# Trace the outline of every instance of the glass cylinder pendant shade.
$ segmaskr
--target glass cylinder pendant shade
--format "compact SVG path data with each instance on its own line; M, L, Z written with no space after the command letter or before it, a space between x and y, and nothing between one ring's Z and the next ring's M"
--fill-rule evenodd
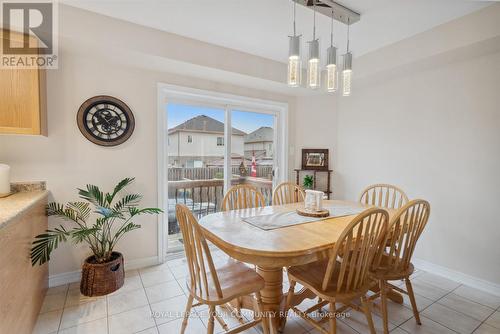
M337 90L338 86L338 78L336 60L336 54L337 50L335 46L330 46L327 50L327 91L330 92L334 92Z
M352 55L349 51L343 56L344 58L344 66L342 76L343 74L343 96L349 96L351 95L352 75Z
M319 49L319 41L316 39L309 42L309 50L308 73L308 84L309 88L315 89L320 87L320 82L321 72L320 68Z
M289 49L288 70L287 81L288 85L292 87L296 87L300 86L302 69L301 67L300 48L300 36L290 36L289 43Z

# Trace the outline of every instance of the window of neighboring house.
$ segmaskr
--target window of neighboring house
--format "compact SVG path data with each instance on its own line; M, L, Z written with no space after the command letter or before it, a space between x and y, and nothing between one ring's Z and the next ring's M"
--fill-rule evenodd
M224 146L224 137L217 137L217 146Z
M192 136L190 135L188 135L187 140L188 143L192 143Z

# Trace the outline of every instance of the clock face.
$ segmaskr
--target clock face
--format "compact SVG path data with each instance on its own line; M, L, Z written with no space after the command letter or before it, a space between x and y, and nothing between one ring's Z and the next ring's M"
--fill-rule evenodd
M96 144L104 146L113 146L121 144L129 138L134 129L134 117L129 107L123 102L115 98L108 96L97 96L84 102L80 108L78 114L77 119L80 130L85 137Z

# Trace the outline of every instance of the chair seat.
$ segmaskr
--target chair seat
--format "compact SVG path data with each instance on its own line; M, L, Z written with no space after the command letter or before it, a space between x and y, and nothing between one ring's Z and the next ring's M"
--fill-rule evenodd
M337 283L340 270L340 261L335 266L335 270L325 291L322 286L328 264L328 259L303 265L288 268L288 274L291 279L301 284L312 291L318 296L325 300L332 301L342 301L344 300L349 301L365 294L367 290L368 290L377 283L375 280L369 279L366 284L357 290L352 290L347 293L337 293Z
M371 275L377 279L388 280L397 280L402 279L411 275L414 271L414 265L410 262L408 267L403 269L398 270L393 266L389 264L390 257L386 253L382 257L380 265L376 270L370 272Z
M208 295L202 295L200 296L198 291L194 291L192 286L190 276L186 280L186 284L189 291L194 297L194 298L203 303L219 305L223 304L243 295L249 295L253 293L258 292L264 288L265 283L262 277L256 273L254 269L241 262L229 258L228 261L215 269L217 274L222 292L222 297L218 297L213 279L211 274L207 273Z

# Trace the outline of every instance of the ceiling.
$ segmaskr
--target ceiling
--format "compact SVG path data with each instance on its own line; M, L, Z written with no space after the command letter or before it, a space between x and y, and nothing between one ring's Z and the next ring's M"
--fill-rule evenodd
M64 3L113 17L236 50L283 62L287 59L288 41L286 37L292 33L292 0L104 0L63 0ZM351 38L350 47L355 57L404 39L480 9L492 3L485 1L459 0L342 0L337 2L361 14L361 20L351 26ZM311 39L313 14L311 10L297 5L297 31L304 36L304 41ZM317 30L323 50L329 45L330 35L330 21L326 16L317 15ZM337 22L334 26L335 43L344 53L346 44L346 26ZM305 41L302 46L305 53L306 47Z

